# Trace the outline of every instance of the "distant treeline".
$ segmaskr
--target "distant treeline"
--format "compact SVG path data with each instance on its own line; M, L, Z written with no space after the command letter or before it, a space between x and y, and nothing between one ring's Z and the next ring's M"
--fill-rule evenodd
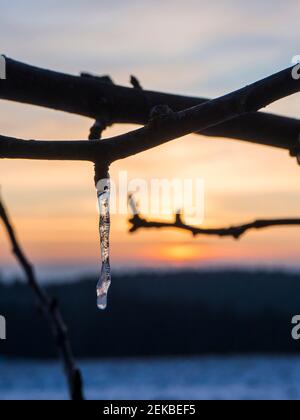
M110 293L108 309L104 312L97 310L95 295L96 278L85 278L75 283L49 286L49 292L58 299L69 330L74 351L77 357L170 355L188 355L208 353L279 352L300 352L300 341L293 341L291 337L291 320L293 316L300 313L300 276L281 272L256 272L244 271L202 272L153 273L134 275L115 275ZM0 315L6 316L7 330L7 341L0 341L0 355L42 358L56 356L56 350L47 324L37 309L30 289L22 283L16 283L9 285L0 284Z

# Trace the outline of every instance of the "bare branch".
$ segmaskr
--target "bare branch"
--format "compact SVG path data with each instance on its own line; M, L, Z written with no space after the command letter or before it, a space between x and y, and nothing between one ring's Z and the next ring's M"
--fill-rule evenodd
M83 400L82 381L80 370L76 366L72 352L67 330L58 306L58 302L54 299L49 298L46 292L38 283L34 269L24 253L18 240L10 219L1 199L0 197L0 217L5 227L12 246L12 251L20 265L35 296L39 307L47 319L50 325L64 368L65 373L67 378L70 396L74 400Z
M56 160L86 160L108 164L152 148L179 137L184 136L190 133L208 128L243 114L255 111L279 99L300 91L300 82L292 78L292 67L283 71L229 94L191 108L177 112L169 112L151 119L145 127L116 137L99 142L72 141L68 142L62 141L22 141L10 138L0 137L0 158L16 158ZM287 143L286 148L293 152L299 146L298 137Z
M106 79L90 76L79 77L42 69L21 63L8 58L6 59L7 79L0 82L0 98L49 108L72 113L100 120L109 115L111 123L123 123L146 124L151 110L155 105L166 104L176 112L191 107L207 102L208 98L200 98L181 96L130 88L114 85ZM291 149L300 131L300 120L262 113L249 113L234 119L203 130L200 134L233 138L270 146Z
M46 141L32 140L23 140L4 136L0 136L0 158L21 159L55 160L74 160L83 161L106 160L106 151L103 144L99 145L85 140L79 141L54 141L50 140Z
M202 235L206 235L223 237L230 236L236 239L238 239L249 230L253 229L257 230L277 226L300 226L300 219L275 219L257 220L250 223L222 228L202 228L188 225L184 223L180 214L176 215L174 222L164 222L147 220L136 213L129 221L131 225L130 232L133 233L140 229L149 229L154 228L158 229L169 228L174 228L190 232L193 236Z

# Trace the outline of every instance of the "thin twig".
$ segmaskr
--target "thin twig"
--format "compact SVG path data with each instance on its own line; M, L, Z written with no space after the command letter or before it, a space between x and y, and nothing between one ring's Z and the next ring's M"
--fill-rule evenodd
M300 219L275 219L257 220L250 223L222 228L202 228L189 225L183 222L181 214L177 214L174 222L164 222L148 220L142 217L138 213L128 220L131 225L129 232L132 233L137 231L140 229L149 229L153 228L160 229L167 228L178 229L190 232L193 236L206 235L224 237L231 237L238 239L249 230L254 229L260 229L277 226L293 226L300 225Z
M57 300L49 297L44 289L38 283L34 268L26 256L17 238L16 234L1 198L0 199L0 216L6 230L12 246L12 251L20 265L35 296L39 307L49 323L64 367L64 371L68 382L69 393L72 400L83 400L83 387L81 374L79 368L77 367L72 353L70 341L68 337L68 333L58 306Z

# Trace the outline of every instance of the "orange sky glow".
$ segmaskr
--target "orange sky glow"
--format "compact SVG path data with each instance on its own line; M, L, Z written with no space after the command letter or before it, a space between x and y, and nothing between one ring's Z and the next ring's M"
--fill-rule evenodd
M128 78L131 73L137 74L146 88L185 94L213 97L231 91L290 65L291 57L299 53L293 28L298 26L299 2L292 2L288 12L278 8L268 12L268 25L263 17L241 7L238 2L220 2L219 14L215 16L216 8L204 10L196 3L205 26L193 24L195 18L178 2L178 15L184 20L179 30L175 18L166 24L163 18L168 9L162 5L160 17L149 9L142 28L131 27L130 20L143 11L141 6L131 7L125 20L112 5L106 13L120 23L113 35L101 21L100 13L96 24L85 25L82 37L76 38L76 27L82 20L80 7L75 5L69 17L73 24L57 38L42 10L36 9L37 16L44 16L43 39L23 43L27 49L21 49L18 29L12 26L3 43L4 53L11 57L37 65L72 73L84 70L100 74L108 73L120 84L128 85ZM116 180L120 171L127 171L129 179L142 178L149 182L152 178L202 178L205 186L205 216L202 226L225 226L266 217L300 217L299 168L286 151L229 140L191 135L111 165L111 177ZM93 183L93 167L89 163L4 160L0 162L1 190L21 240L30 258L39 266L80 266L84 270L96 270L100 263L99 239L95 189ZM201 236L194 238L188 233L168 229L140 231L132 235L128 233L128 215L112 215L111 256L113 267L198 267L228 265L266 265L299 266L299 254L300 228L277 228L249 233L239 241ZM49 139L83 139L87 137L92 122L84 118L30 106L0 101L1 134L24 138ZM295 95L268 107L267 111L295 117L300 107L300 96ZM14 267L14 263L4 231L0 226L0 266ZM11 21L38 30L31 17L25 13L16 20L12 10ZM134 126L114 126L105 132L105 137L131 130ZM147 27L155 22L156 28L153 39L147 35ZM102 39L110 36L110 50ZM252 26L249 16L255 18L255 35ZM197 218L190 218L188 222L199 225ZM284 23L287 18L292 19L288 29ZM278 30L283 41L278 44ZM223 73L217 64L222 61ZM121 25L124 20L128 22L126 28ZM161 217L145 214L157 220ZM61 27L57 19L57 31ZM234 39L231 29L234 25ZM205 45L211 45L209 52ZM148 55L142 54L146 48ZM140 31L139 37L134 31Z

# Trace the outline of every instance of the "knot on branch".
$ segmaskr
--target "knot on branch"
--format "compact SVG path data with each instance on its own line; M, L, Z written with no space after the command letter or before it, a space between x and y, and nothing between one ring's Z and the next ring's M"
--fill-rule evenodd
M151 109L150 114L149 122L156 120L156 119L171 115L174 113L173 111L168 105L164 104L160 104L155 106Z
M93 108L98 120L105 121L106 127L111 124L112 120L111 116L113 115L113 101L107 96L101 96L97 101L97 103L93 105L91 103L91 108ZM109 75L105 75L101 76L92 74L87 72L81 72L80 75L83 78L96 81L106 85L114 85L114 81ZM102 111L99 115L99 108Z
M148 124L153 127L158 127L161 123L170 121L170 119L175 119L177 118L177 114L167 105L156 105L156 106L152 108L150 114Z
M147 226L147 224L146 220L140 217L140 215L136 214L131 218L129 220L129 224L130 222L131 226L129 230L130 233L136 232L139 229Z
M133 75L131 75L130 78L130 82L134 89L143 90L142 86L141 85L139 80Z
M175 215L175 226L181 226L185 223L183 223L182 215L183 217L181 210L179 213L178 211Z
M88 78L94 80L95 80L102 83L114 85L114 81L112 79L109 75L105 75L101 76L100 75L96 75L86 72L82 72L81 71L80 76L84 78Z
M245 233L246 229L242 227L233 227L231 228L232 232L231 235L235 240L239 240L244 233Z

